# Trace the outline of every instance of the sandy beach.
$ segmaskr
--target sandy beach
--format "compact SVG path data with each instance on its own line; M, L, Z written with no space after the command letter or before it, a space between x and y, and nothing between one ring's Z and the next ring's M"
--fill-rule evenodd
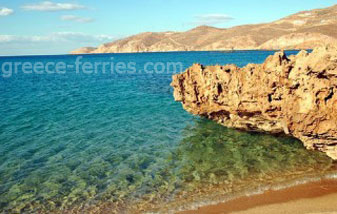
M327 214L337 214L337 180L323 180L321 181L315 182L275 191L268 191L263 194L239 198L225 203L211 206L202 207L197 210L194 210L182 212L180 214L251 214Z

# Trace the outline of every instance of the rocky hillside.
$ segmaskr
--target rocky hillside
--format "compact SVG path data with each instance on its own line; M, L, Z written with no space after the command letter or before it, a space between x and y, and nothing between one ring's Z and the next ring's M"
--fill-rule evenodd
M332 43L337 43L337 5L327 8L300 12L271 23L251 25L246 25L223 29L206 26L201 26L185 32L169 32L157 33L149 32L136 35L110 43L104 44L96 48L83 48L73 51L74 54L85 53L110 53L133 52L153 52L176 51L195 51L218 50L227 50L238 49L242 50L249 49L310 49L315 47Z
M337 47L322 47L316 49L310 54L302 50L298 55L287 57L283 51L267 58L263 64L250 64L243 68L232 65L205 67L199 64L194 65L183 73L174 76L172 84L174 91L175 100L181 102L185 110L193 114L200 115L216 121L225 126L244 130L265 132L278 134L283 133L300 139L308 149L313 149L323 151L332 158L337 159Z

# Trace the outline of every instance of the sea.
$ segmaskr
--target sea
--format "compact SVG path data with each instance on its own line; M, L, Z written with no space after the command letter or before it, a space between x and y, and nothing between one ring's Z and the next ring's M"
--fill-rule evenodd
M183 109L181 104L174 101L171 83L173 74L182 72L195 63L206 65L214 65L235 64L241 67L251 63L262 63L274 51L232 51L230 52L186 52L74 55L0 57L1 70L0 75L0 213L174 213L180 210L197 208L198 206L222 202L242 195L257 194L269 189L276 189L322 178L336 176L332 161L322 153L306 150L300 141L290 137L244 132L227 128L205 119L189 114ZM295 54L299 51L287 51L286 54Z

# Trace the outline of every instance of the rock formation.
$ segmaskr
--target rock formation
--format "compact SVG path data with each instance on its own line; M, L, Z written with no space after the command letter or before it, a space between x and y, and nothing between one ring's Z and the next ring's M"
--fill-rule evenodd
M238 50L257 49L311 49L318 46L337 43L337 5L327 8L301 12L270 23L238 26L225 29L206 26L202 26L183 32L160 32L162 33L151 32L143 33L102 45L97 48L81 49L73 51L74 54L83 53L110 53L133 52L154 52L177 51L199 51L222 50L230 50L234 49Z
M182 103L184 109L193 114L199 115L216 121L225 126L245 130L279 134L283 133L300 139L308 149L313 149L323 151L332 158L337 159L337 47L330 46L315 49L311 54L301 50L296 56L287 57L284 52L278 52L274 55L267 58L263 64L249 64L241 69L235 65L215 66L204 66L197 63L183 73L175 75L172 82L175 100Z

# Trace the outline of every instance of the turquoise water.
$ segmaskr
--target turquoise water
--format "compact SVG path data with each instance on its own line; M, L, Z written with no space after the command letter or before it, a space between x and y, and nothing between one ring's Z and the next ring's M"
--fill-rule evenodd
M330 160L322 154L305 150L299 141L288 138L240 132L220 126L212 122L195 117L185 112L179 103L174 102L170 85L172 73L168 72L147 74L143 72L130 74L91 74L77 73L71 68L64 74L25 74L20 71L9 78L0 77L0 213L35 213L39 212L72 213L103 213L107 210L112 213L134 213L150 210L160 211L183 204L182 197L189 201L187 195L207 196L210 188L222 186L223 195L250 186L253 180L257 185L276 180L304 176L314 173L325 173L332 164ZM230 53L212 52L122 54L84 55L84 61L95 62L107 61L112 57L119 62L136 62L138 71L142 69L147 62L181 62L185 69L196 62L207 65L232 63L243 66L249 63L260 63L274 52L260 51L243 51ZM76 56L33 56L31 57L1 57L0 62L65 62L73 65ZM200 194L201 189L206 189Z

